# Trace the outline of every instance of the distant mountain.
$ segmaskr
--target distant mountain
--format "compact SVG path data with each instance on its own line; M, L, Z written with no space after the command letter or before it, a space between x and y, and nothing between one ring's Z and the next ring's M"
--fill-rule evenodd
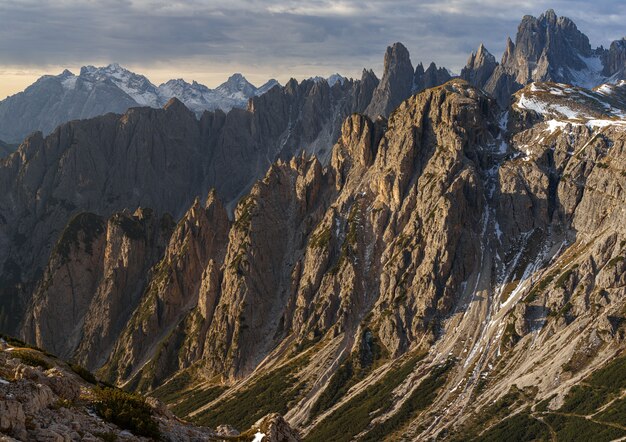
M337 83L343 84L346 80L346 78L341 75L337 73L335 73L326 78L325 78L321 76L317 76L309 78L309 80L316 81L314 82L326 81L330 87Z
M198 114L208 110L214 110L219 109L227 111L233 108L245 108L248 102L249 98L263 94L273 87L279 84L276 80L272 79L259 88L257 88L246 80L241 74L237 73L230 77L227 81L215 89L211 89L194 81L191 84L181 79L171 80L163 84L158 87L158 93L162 102L173 98L177 98L183 102L187 107Z
M240 74L235 74L214 90L194 81L191 85L182 79L169 81L157 87L144 76L132 72L115 63L104 67L84 66L78 76L67 70L57 76L47 75L42 77L24 91L0 101L0 138L12 142L20 142L30 133L39 130L47 134L60 124L75 119L84 119L111 112L121 113L132 107L145 106L160 108L170 99L176 97L197 114L207 110L219 109L227 111L233 108L245 108L250 97L261 95L279 83L275 80L271 80L259 88L251 84Z
M625 78L626 54L626 40L622 39L612 43L609 49L600 48L592 49L587 36L578 30L574 22L566 17L558 17L553 10L549 10L537 18L529 15L522 18L514 43L509 37L501 62L497 63L494 56L481 44L476 52L471 54L460 76L474 86L482 88L496 98L501 106L508 105L512 94L531 82L548 81L590 88L609 82L614 82Z

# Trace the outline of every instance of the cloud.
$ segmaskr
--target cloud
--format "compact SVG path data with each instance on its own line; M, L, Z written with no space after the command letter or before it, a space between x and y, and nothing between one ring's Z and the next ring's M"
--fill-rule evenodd
M626 6L620 1L596 0L591 8L589 1L569 0L504 2L500 0L451 0L439 1L389 0L340 1L320 0L299 1L253 0L214 1L210 0L116 0L103 2L95 0L0 0L0 66L15 69L42 69L47 66L79 66L85 64L104 64L114 61L145 69L169 69L175 77L177 72L225 72L236 67L268 77L305 76L337 71L356 76L362 67L373 67L380 74L385 46L399 40L409 47L413 63L433 61L457 71L463 66L470 52L482 42L496 55L501 54L507 36L514 36L518 22L524 14L537 15L551 7L560 14L570 16L589 37L593 45L605 44L626 34Z

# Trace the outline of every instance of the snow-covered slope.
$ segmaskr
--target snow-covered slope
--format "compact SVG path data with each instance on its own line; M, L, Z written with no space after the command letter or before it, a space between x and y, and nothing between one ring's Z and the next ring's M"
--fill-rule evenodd
M563 124L580 124L592 127L603 127L609 125L626 126L626 81L621 81L616 84L604 84L594 89L589 89L557 83L533 83L516 93L513 106L518 109L528 111L538 116L552 128L558 127Z
M161 105L161 99L156 88L145 76L134 73L122 67L119 64L115 63L104 67L97 68L93 66L86 66L81 68L80 77L86 81L97 82L103 82L110 81L131 97L135 101L141 106L157 107ZM75 77L65 80L71 86L70 80L75 82Z

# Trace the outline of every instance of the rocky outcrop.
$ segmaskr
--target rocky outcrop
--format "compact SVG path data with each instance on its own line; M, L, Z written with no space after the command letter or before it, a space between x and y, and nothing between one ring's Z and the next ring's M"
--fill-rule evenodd
M380 115L386 117L405 99L411 94L414 74L413 68L408 51L405 46L400 43L394 43L392 46L388 47L385 55L383 76L379 84L375 90L371 102L364 112L372 118L375 118Z
M299 442L301 439L297 431L291 428L287 422L278 414L274 413L266 416L254 424L252 428L259 430L255 435L261 433L263 436L261 440L267 440L273 442Z
M467 81L472 85L476 87L482 87L487 84L494 71L498 65L493 55L481 43L476 52L472 52L468 60L466 65L461 72L460 77Z
M603 74L608 77L615 79L624 79L626 74L626 38L622 38L621 40L617 40L612 42L608 50L605 52L603 60L604 67Z
M450 73L446 68L442 67L438 68L434 62L432 62L425 71L421 62L415 69L412 92L413 93L421 92L423 90L441 85L453 78Z
M28 340L68 358L73 357L90 368L103 364L103 352L107 353L138 302L144 285L146 272L161 254L172 228L170 217L157 218L149 209L139 209L133 216L128 213L117 213L107 221L96 215L89 213L79 214L68 223L55 247L42 280L35 294L23 326L23 334Z
M159 401L153 398L142 399L100 384L86 370L74 365L69 365L53 356L30 348L24 348L17 342L10 348L2 339L0 353L0 440L72 441L96 441L104 439L127 441L146 441L150 440L179 441L221 440L221 436L231 436L241 434L233 429L227 434L205 427L195 426L178 419ZM266 416L244 433L253 438L255 433L262 433L264 440L270 442L295 442L301 440L299 436L280 415L274 413ZM105 412L101 406L104 401L107 407L114 407L115 415ZM125 416L133 415L132 421ZM136 408L129 407L132 402Z
M107 376L112 379L127 379L135 375L137 369L144 366L146 359L155 357L153 364L144 368L148 373L142 374L156 384L166 375L182 368L175 355L170 352L167 345L158 345L168 336L174 339L178 338L176 329L188 313L197 307L206 311L212 312L216 299L199 299L204 274L209 279L213 277L212 268L216 263L222 263L224 259L229 223L225 209L217 198L215 192L211 192L204 206L197 200L178 224L172 234L164 256L151 270L151 280L141 298L141 302L133 306L134 311L117 338L116 343L106 367ZM86 349L94 349L86 345Z
M509 105L510 96L529 82L554 82L571 84L591 88L610 80L615 81L623 77L623 45L620 40L613 42L608 50L601 47L593 50L586 35L579 31L573 21L566 17L558 17L552 9L537 17L525 16L519 25L515 41L507 40L501 63L497 64L481 44L478 51L471 55L461 75L473 85L482 88L494 97L504 109Z

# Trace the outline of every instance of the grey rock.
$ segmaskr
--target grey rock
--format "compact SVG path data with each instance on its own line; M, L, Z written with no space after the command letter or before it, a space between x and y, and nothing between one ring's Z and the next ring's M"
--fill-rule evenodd
M379 115L386 117L404 100L410 96L413 88L413 81L414 73L410 58L409 53L405 46L400 43L395 43L387 49L384 61L384 70L382 78L379 84L375 90L371 102L365 111L365 113L374 119Z

